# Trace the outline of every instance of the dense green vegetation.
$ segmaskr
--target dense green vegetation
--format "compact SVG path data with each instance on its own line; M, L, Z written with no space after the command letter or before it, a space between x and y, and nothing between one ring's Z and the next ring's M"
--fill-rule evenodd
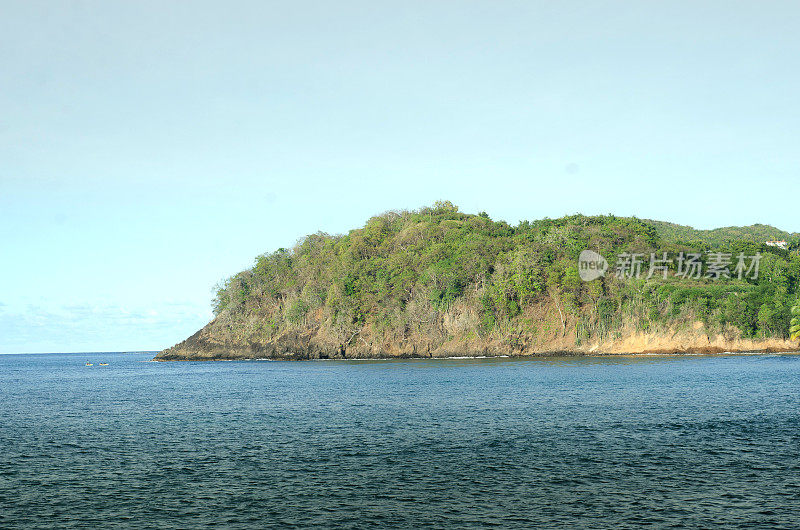
M440 343L455 338L534 336L543 332L540 315L545 307L558 312L562 334L574 334L576 342L612 337L626 326L646 331L661 326L688 326L701 320L707 329L735 338L789 337L792 306L797 297L800 278L799 253L766 246L763 240L790 235L770 227L729 228L706 232L670 224L612 216L573 216L522 222L515 226L491 219L486 213L466 214L447 201L414 211L389 212L371 218L364 227L343 235L312 234L292 247L259 256L253 267L226 280L218 289L213 308L219 322L247 341L267 341L288 330L322 329L333 342L348 345L356 336L374 343L405 340L419 335ZM712 248L733 255L762 253L758 278L689 279L670 277L619 279L612 273L617 258L622 252L658 253L701 252ZM611 267L605 277L588 283L580 280L577 259L583 249L593 249L607 258Z

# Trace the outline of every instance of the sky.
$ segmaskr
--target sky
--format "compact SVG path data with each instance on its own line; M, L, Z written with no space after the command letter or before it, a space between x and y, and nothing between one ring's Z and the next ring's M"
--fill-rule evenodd
M66 1L0 0L0 353L159 350L182 340L209 321L215 284L252 264L255 257L315 232L345 233L385 210L420 208L442 198L473 214L483 210L510 223L576 213L634 215L706 228L764 223L800 232L800 216L789 193L797 184L800 161L800 6L797 2L429 1L306 2Z

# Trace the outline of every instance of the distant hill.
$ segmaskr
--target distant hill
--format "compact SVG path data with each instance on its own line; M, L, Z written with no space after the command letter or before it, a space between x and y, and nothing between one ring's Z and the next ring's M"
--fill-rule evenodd
M697 242L704 242L713 247L719 247L731 242L744 241L763 245L766 241L781 240L796 243L800 238L800 234L787 232L769 225L759 224L741 227L734 226L718 228L710 230L700 230L687 226L656 220L645 220L655 227L659 236L662 240L677 243L689 244Z

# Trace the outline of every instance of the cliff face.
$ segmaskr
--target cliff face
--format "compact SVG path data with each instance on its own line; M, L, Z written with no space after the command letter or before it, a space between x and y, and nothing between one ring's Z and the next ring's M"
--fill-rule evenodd
M729 352L798 352L797 343L777 338L765 339L727 339L720 335L710 336L703 333L633 333L614 340L599 341L586 345L577 345L571 340L555 340L547 342L512 344L507 340L483 339L468 341L454 341L439 345L424 343L387 344L382 347L358 344L345 347L329 344L313 334L288 334L268 343L233 343L218 339L206 327L184 341L159 353L155 359L160 361L183 360L271 359L282 360L395 358L478 357L564 355L616 355L657 353L662 354L707 354Z
M402 347L376 351L371 348L357 346L347 349L332 349L318 344L312 336L290 336L269 344L235 344L220 342L202 334L202 330L181 343L159 353L154 359L160 361L244 360L251 359L293 360L332 359L411 358L484 357L519 356L673 354L708 354L730 352L798 352L797 343L779 339L747 340L722 340L716 337L701 336L691 337L684 336L678 337L645 333L630 335L618 341L611 341L590 347L565 348L559 341L550 348L539 349L529 347L515 348L492 341L479 341L445 345L431 349L429 344L402 345Z
M480 336L472 334L448 335L455 332L452 315L441 315L440 324L444 333L436 335L421 335L410 333L406 339L393 342L381 340L367 327L358 330L342 341L336 341L329 331L318 325L289 330L269 340L235 337L230 326L216 319L184 341L159 353L155 360L183 360L267 359L286 360L391 358L481 357L506 356L663 354L708 354L728 352L798 352L798 343L779 338L745 339L737 337L737 329L719 333L707 330L701 321L658 327L649 331L637 331L634 326L625 326L610 336L582 341L578 339L579 319L570 314L564 322L555 305L546 304L527 312L538 324L536 329L509 331L505 334L497 332Z

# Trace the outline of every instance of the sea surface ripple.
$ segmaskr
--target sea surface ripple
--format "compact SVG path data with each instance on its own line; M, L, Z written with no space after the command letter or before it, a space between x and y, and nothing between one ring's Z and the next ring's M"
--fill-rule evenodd
M694 528L716 526L739 528L800 528L800 357L791 355L619 358L475 359L332 362L210 362L146 363L152 354L113 354L0 355L0 527L50 528L325 527L365 528L478 527Z

